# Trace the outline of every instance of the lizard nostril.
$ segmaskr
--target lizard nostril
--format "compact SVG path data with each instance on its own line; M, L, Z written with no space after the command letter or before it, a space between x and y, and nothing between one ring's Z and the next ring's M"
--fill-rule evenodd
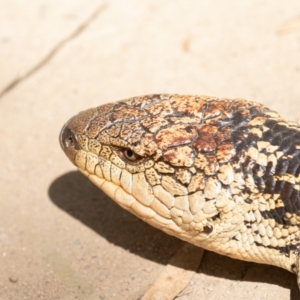
M65 144L67 147L74 148L75 145L74 140L72 136L71 136L65 140Z
M80 150L80 146L78 142L76 134L74 133L72 129L71 129L66 125L65 124L60 133L59 139L60 143L62 149L66 155L74 165L76 165L75 161L76 153Z
M72 149L79 150L78 147L79 146L77 140L75 133L67 126L65 125L61 131L60 136L60 144L63 150L66 151L66 150L71 148Z

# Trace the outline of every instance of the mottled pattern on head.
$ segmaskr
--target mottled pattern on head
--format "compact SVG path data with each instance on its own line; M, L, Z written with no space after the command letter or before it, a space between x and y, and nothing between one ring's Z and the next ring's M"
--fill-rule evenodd
M237 258L279 265L290 270L294 269L299 250L300 196L300 133L298 125L287 121L276 113L257 103L240 99L220 99L204 96L162 95L136 97L88 110L74 117L66 124L65 137L69 132L76 137L72 149L63 148L71 160L94 182L122 206L150 224L178 237L208 249ZM132 150L136 159L130 161L122 154L125 148Z
M68 125L76 134L85 135L91 139L95 139L103 144L128 147L141 156L150 156L156 153L160 154L171 148L187 145L194 151L209 152L213 153L219 146L224 147L224 140L230 142L232 129L246 124L255 117L262 114L261 105L251 102L238 100L234 101L226 99L220 100L210 97L155 95L137 97L87 110L74 117L69 121Z

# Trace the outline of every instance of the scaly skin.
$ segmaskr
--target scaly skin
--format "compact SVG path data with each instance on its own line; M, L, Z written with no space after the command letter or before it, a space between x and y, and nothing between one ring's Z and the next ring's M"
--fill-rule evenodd
M104 105L84 111L70 119L63 128L60 137L61 146L71 161L93 182L121 206L151 225L179 238L209 250L238 259L279 266L297 274L299 286L300 214L300 128L296 123L289 122L274 112L259 104L241 99L220 99L204 96L163 95L136 97L114 103Z

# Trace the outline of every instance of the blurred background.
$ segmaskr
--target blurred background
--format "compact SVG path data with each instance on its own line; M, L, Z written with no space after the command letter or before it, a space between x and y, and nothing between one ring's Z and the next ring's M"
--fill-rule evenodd
M64 123L73 115L84 109L137 95L153 93L203 94L219 97L244 98L262 103L294 121L300 120L300 2L296 0L279 1L269 0L238 1L234 0L187 0L140 1L136 0L85 1L57 0L0 0L0 25L0 166L0 299L139 299L183 243L152 228L121 209L77 172L61 151L58 141L58 134ZM175 299L300 299L295 276L279 268L236 261L206 252L202 264L187 288Z

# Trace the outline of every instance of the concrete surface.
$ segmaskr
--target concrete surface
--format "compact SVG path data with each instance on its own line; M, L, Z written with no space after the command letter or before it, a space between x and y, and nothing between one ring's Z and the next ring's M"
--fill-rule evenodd
M40 1L3 0L0 11L0 128L0 183L0 299L139 299L149 287L183 242L152 228L121 209L76 171L63 154L58 143L58 134L65 121L80 110L139 94L166 92L170 93L207 94L222 97L242 97L262 102L293 121L299 119L300 79L300 2L296 0L279 1L269 0L238 1L234 0L186 1L115 0L107 1ZM205 251L203 262L188 286L176 299L271 299L275 300L300 299L295 276L278 268L237 261Z

